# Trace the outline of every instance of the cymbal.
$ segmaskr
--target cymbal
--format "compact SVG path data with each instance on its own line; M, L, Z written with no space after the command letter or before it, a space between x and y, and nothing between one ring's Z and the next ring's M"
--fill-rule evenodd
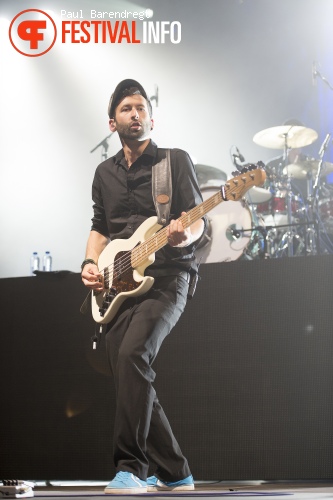
M220 181L217 185L224 183L222 182L227 180L227 174L221 170L217 168L201 164L196 164L195 169L197 176L199 187L207 184L209 185L214 183L214 181Z
M292 177L296 179L306 179L308 174L311 170L313 176L317 175L319 164L319 160L306 160L301 162L287 165L283 170L283 174ZM323 177L332 172L333 172L333 163L324 162L321 170L321 177Z
M269 128L261 131L254 135L253 140L256 144L273 149L284 149L287 144L287 148L300 148L312 144L319 137L315 130L301 126L284 125Z
M254 186L255 187L250 188L245 195L246 200L250 203L256 204L261 203L265 203L263 202L269 201L272 196L272 194L269 190L262 188Z

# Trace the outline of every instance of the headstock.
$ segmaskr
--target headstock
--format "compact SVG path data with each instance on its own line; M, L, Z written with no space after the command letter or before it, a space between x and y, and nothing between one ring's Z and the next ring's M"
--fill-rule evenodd
M236 176L226 182L223 189L222 194L225 201L236 201L242 198L249 189L254 186L258 187L263 185L266 179L266 174L264 170L265 164L260 161L256 164L249 164L242 168L241 172Z

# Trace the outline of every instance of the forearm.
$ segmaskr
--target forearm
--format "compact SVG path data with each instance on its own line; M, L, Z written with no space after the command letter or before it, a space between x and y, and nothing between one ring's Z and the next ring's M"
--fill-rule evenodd
M110 240L104 236L96 231L91 231L88 240L86 250L86 260L89 262L83 262L82 266L82 270L81 274L83 283L90 289L98 292L102 291L103 287L103 275L99 272L97 264L99 256Z
M95 261L97 264L99 256L109 242L109 239L104 236L96 231L92 230L89 235L89 236L86 248L86 259L91 259Z

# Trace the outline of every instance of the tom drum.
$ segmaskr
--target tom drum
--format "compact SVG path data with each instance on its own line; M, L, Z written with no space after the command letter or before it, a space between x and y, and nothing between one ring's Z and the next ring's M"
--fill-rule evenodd
M251 230L252 226L252 220L251 213L245 200L223 202L210 211L207 216L209 223L207 235L200 243L196 251L197 261L203 263L209 263L231 261L237 260L243 253L250 241L252 234ZM211 186L201 188L202 195L204 201L215 194L219 188Z

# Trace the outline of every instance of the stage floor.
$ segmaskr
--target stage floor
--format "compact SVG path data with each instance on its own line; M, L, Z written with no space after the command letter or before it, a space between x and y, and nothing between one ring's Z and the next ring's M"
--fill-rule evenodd
M105 495L103 490L107 483L102 482L90 483L75 483L63 482L63 483L56 481L44 486L37 484L34 488L34 496L40 500L45 499L49 500L54 497L71 498L86 500L90 498L103 497L119 497L123 498L138 497L167 497L193 499L199 497L203 498L220 497L224 499L239 498L249 498L255 500L265 498L265 500L274 500L291 498L294 500L308 500L333 499L333 482L319 481L289 481L269 482L265 481L233 482L195 482L195 491L187 492L168 492L148 493L140 495Z

